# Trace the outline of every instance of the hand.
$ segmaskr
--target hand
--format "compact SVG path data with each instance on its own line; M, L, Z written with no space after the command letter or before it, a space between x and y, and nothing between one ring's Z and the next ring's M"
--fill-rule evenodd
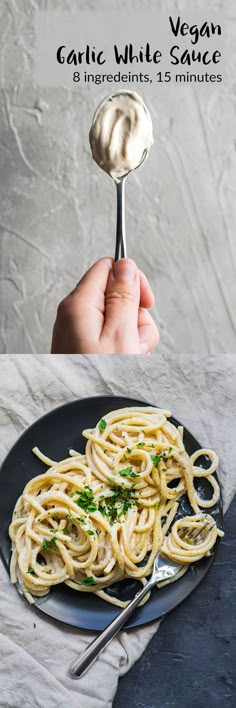
M131 259L122 259L114 263L112 258L103 258L93 265L70 294L59 304L56 321L54 326L52 344L52 353L121 354L149 353L157 345L159 338L157 327L147 309L154 305L154 297L146 278Z

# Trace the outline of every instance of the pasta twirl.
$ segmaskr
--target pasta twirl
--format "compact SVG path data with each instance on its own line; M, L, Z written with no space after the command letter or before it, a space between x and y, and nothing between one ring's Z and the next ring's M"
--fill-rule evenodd
M16 504L9 530L12 541L11 578L13 583L18 582L29 601L33 601L33 596L45 596L54 585L63 582L82 592L94 592L108 601L123 607L123 602L106 594L105 589L113 583L125 578L136 578L145 584L151 572L154 559L160 548L168 556L183 563L189 563L209 553L219 531L215 526L208 543L202 544L197 553L193 546L184 547L178 532L180 527L200 522L204 515L201 510L213 506L219 499L220 490L214 475L218 462L216 454L209 449L199 450L189 457L183 443L183 429L175 427L168 419L171 415L168 411L147 407L131 407L113 411L100 420L94 429L85 430L83 434L87 442L84 456L71 449L70 457L59 462L52 461L36 448L32 451L49 467L47 471L29 481ZM177 512L180 499L186 493L195 516L186 517L174 523L172 531L168 532ZM212 499L206 500L201 498L195 488L195 479L203 476L207 478L212 487ZM198 458L204 453L209 457L210 464L207 470L198 466Z

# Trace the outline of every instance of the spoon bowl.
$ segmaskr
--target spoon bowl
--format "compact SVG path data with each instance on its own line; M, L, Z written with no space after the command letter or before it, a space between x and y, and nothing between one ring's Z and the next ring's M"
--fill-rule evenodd
M116 186L117 194L117 215L116 234L115 261L121 258L127 257L125 226L125 180L132 172L140 167L147 158L152 141L152 124L150 114L143 101L136 93L126 90L121 90L103 99L98 106L94 114L90 131L90 143L93 156L95 160L101 168L105 170L113 180ZM137 116L140 106L143 108L146 118L148 129L144 139L141 134L141 141L145 143L145 138L148 146L143 149L140 160L137 164L121 174L117 173L117 175L112 174L111 167L106 169L102 156L102 146L99 141L94 140L93 132L100 113L104 112L105 107L115 99L121 96L125 96L137 103ZM122 110L117 107L117 119L111 127L111 138L115 141L114 135L116 128L122 116ZM124 132L124 140L129 138L132 133L132 122L129 118L127 110L127 117L124 110L123 116L129 120L129 129ZM125 147L122 142L120 149L121 155L121 162L124 157L125 151ZM99 139L101 137L102 131L102 127L106 128L106 113L103 121L103 125L100 129ZM137 125L138 119L134 122L133 131L134 127L138 131ZM140 133L137 138L140 140ZM142 119L141 121L141 129L142 127ZM110 145L107 146L111 149Z

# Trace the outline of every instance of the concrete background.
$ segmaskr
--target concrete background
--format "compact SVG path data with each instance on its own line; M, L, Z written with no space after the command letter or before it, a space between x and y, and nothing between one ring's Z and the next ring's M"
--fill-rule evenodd
M115 235L115 190L111 180L92 163L88 141L90 121L97 103L113 87L88 85L77 90L38 87L33 83L34 16L37 9L91 9L95 20L99 9L109 9L118 7L125 12L126 0L77 1L2 0L0 11L0 218L0 352L49 352L52 326L58 302L72 288L92 262L104 255L113 255ZM127 226L128 252L148 276L156 296L155 318L159 326L161 337L159 351L218 353L235 351L236 317L235 299L236 265L235 233L236 219L236 132L235 128L236 90L235 79L236 57L236 8L234 0L209 0L206 7L205 0L158 0L133 0L130 6L137 10L180 14L185 21L187 11L202 11L210 21L214 11L225 29L227 49L226 76L223 84L175 86L131 85L141 93L149 108L154 122L155 145L145 166L129 180L127 187Z

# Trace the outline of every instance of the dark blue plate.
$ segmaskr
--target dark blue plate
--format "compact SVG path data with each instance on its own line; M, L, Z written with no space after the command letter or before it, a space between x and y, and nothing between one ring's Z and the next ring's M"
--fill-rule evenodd
M48 456L56 460L65 459L71 447L83 453L86 442L82 435L82 430L93 426L110 411L124 407L154 405L133 399L117 396L106 395L73 401L55 409L38 420L26 430L12 448L2 465L0 472L0 516L1 520L0 533L0 542L2 559L8 571L11 552L11 544L8 534L8 528L11 521L13 508L25 485L30 479L46 470L45 465L32 454L32 447L37 446ZM53 618L76 627L92 630L102 630L118 613L121 609L106 603L94 594L80 593L62 584L53 588L45 598L36 598L34 607ZM150 600L141 608L136 610L126 627L139 626L164 616L186 598L195 588L205 576L215 556L215 550L213 555L194 564L180 580L161 589L153 589ZM141 585L137 581L126 580L110 590L111 594L118 592L122 599L130 599ZM190 455L202 446L185 427L184 432L184 446ZM199 488L202 496L206 498L213 493L207 479L199 478ZM209 510L219 525L222 521L222 499L218 504ZM178 514L182 516L187 513L192 513L185 495L181 502ZM207 467L210 461L203 455L200 461L202 466ZM175 426L182 425L173 416L170 420Z

